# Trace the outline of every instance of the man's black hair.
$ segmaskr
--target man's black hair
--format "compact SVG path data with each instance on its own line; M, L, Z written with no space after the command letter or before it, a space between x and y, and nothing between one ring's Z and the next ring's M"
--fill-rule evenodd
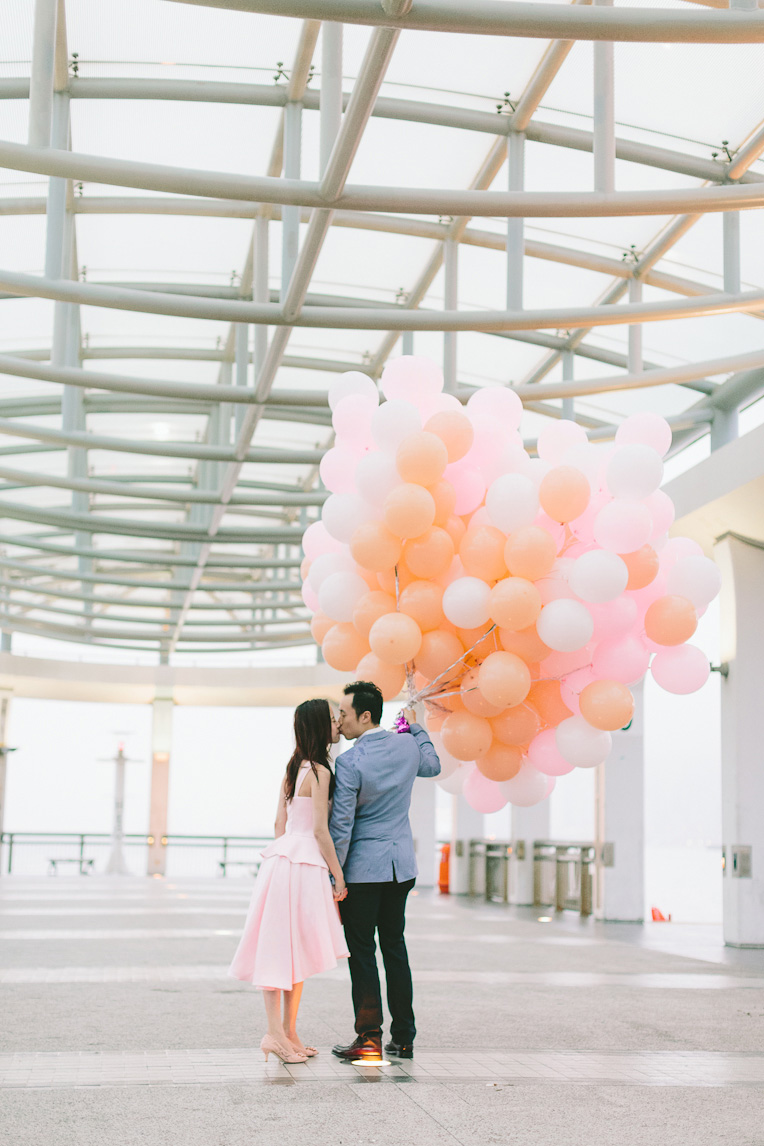
M377 725L381 722L383 706L383 696L377 685L367 681L358 681L348 684L344 689L344 694L352 697L352 706L358 718L366 711L370 713L372 724Z

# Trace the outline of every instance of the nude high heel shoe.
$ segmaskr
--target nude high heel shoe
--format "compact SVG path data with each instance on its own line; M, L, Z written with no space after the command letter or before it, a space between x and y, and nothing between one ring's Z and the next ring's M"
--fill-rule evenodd
M265 1035L262 1040L260 1045L265 1057L267 1063L269 1055L271 1052L285 1064L297 1064L305 1062L307 1056L289 1049L270 1035Z

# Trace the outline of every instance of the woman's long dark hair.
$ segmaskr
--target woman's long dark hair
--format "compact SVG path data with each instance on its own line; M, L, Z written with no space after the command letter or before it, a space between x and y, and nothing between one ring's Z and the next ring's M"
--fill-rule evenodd
M330 772L330 799L334 788L334 776L331 770L329 758L329 748L332 738L332 718L329 702L324 699L309 699L297 706L294 716L295 749L287 765L285 781L285 798L288 803L294 798L297 778L301 765L308 761L314 774L318 778L317 765L325 766Z

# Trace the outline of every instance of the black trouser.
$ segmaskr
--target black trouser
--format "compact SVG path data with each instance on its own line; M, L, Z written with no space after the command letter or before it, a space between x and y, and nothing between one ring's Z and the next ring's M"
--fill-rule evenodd
M391 1037L398 1044L411 1044L415 1036L412 981L404 935L406 898L415 884L414 879L399 883L395 880L382 883L348 883L348 897L339 905L350 955L349 965L355 1014L355 1030L359 1035L382 1032L382 1008L380 984L376 960L375 931L379 933L379 943L384 962L387 984L387 998L392 1020Z

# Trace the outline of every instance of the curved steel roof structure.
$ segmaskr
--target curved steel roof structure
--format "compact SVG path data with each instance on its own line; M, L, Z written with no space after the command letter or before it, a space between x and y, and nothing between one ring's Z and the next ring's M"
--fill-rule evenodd
M722 1L568 5L487 0L132 0L5 0L0 69L0 476L0 622L7 647L11 633L161 655L282 648L310 640L299 577L301 535L324 501L317 465L332 439L326 391L331 374L359 367L378 378L388 358L402 351L442 356L448 390L466 397L479 384L512 385L525 401L530 440L547 417L576 417L595 440L607 440L632 409L657 408L673 422L676 452L696 442L717 446L736 434L738 412L764 393L762 238L764 124L756 115L764 86L755 46L764 40L764 16L752 0L716 12Z

